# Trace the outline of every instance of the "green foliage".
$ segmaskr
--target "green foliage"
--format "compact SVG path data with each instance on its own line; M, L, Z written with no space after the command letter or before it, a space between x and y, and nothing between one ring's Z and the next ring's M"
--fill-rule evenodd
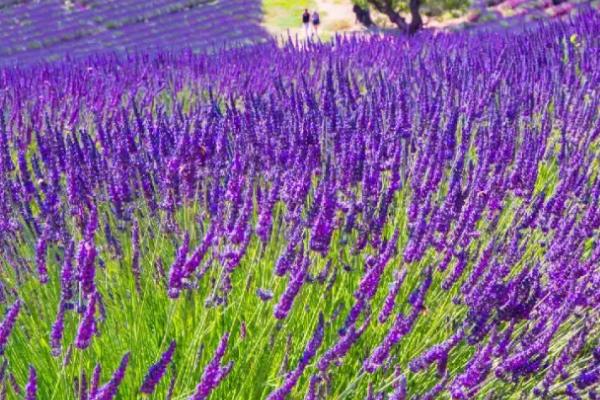
M428 16L441 16L446 13L450 13L454 15L465 12L471 4L469 0L422 0L421 5L421 13ZM392 2L395 10L402 13L407 13L409 10L407 0L393 0ZM353 0L353 3L365 8L369 7L368 0ZM369 8L373 11L373 7Z

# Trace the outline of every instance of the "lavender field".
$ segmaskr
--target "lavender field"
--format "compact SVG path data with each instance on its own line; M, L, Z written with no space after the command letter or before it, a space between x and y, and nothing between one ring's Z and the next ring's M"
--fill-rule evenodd
M151 53L167 48L173 50L188 48L205 52L212 48L264 41L269 37L261 25L261 2L257 0L0 0L0 65L22 65L45 61L57 61L65 58L78 59L83 57L116 52L143 52Z
M32 52L14 53L36 62L19 66L6 62L0 74L0 398L17 399L390 399L599 399L600 386L600 12L585 7L567 19L547 21L508 31L482 29L450 33L422 31L413 36L340 37L330 43L290 42L282 47L271 41L201 55L184 50L106 54L48 63Z

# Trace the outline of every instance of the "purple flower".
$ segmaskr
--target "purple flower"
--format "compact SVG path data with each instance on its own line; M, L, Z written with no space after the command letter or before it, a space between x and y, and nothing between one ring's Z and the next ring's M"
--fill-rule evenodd
M404 374L401 374L398 381L394 383L394 391L390 394L389 399L390 400L406 400L407 396L407 382L406 378Z
M317 400L317 390L319 382L322 380L320 376L316 375L314 375L310 377L309 387L306 394L304 398L304 400Z
M225 333L221 339L219 344L212 359L205 368L200 382L197 386L194 394L188 398L191 400L205 400L210 394L229 373L233 364L230 362L224 366L220 364L227 348L229 338L229 334Z
M117 369L111 378L106 384L99 388L92 400L112 400L116 396L118 388L120 385L123 379L128 365L130 354L128 351L123 357Z
M401 287L405 279L408 271L404 268L401 272L396 271L394 275L395 276L394 280L390 286L386 297L383 305L379 314L378 319L380 323L385 323L391 314L395 306L397 297Z
M432 280L431 273L431 268L428 268L424 279L417 291L412 302L413 308L410 314L406 318L402 314L398 314L393 325L387 334L378 346L373 351L369 357L364 361L363 366L367 372L372 373L378 369L388 357L391 350L412 328L418 316L424 307L424 301Z
M88 398L88 394L87 379L86 375L84 371L83 370L80 376L79 389L79 400L87 400Z
M84 349L88 347L90 343L92 336L96 331L95 313L96 309L97 296L96 292L89 295L88 302L85 312L78 328L77 334L75 340L75 346L80 349Z
M21 177L23 183L22 186L29 199L36 191L35 187L32 182L30 174L28 169L26 155L24 151L21 148L18 153L18 164Z
M74 280L74 274L72 261L73 257L74 247L74 242L71 240L65 249L63 262L61 272L61 301L67 303L72 299L73 295L73 291L72 287Z
M446 373L431 389L422 395L419 399L422 400L433 400L437 399L439 395L445 388L447 384L448 380L448 376Z
M51 330L50 339L51 347L53 356L59 356L61 351L61 344L63 336L64 326L64 316L66 309L65 305L63 301L60 301L59 307L56 318Z
M363 278L360 283L359 288L355 291L354 295L357 299L360 298L371 299L375 294L379 286L379 284L385 268L389 260L394 254L399 234L399 230L396 230L393 236L388 243L381 257L375 261L373 266L367 270Z
M587 333L587 329L583 329L573 336L565 346L558 357L549 368L542 382L545 389L547 389L555 382L556 378L562 374L564 370L582 349L586 342Z
M343 328L339 332L340 335L344 335L347 329L354 325L362 313L366 309L367 303L364 297L356 300L350 311L347 316Z
M417 372L426 368L431 364L436 361L443 365L444 367L450 351L464 338L464 331L460 328L459 331L442 343L431 347L431 348L412 360L409 364L409 366L412 372Z
M162 355L159 361L151 366L144 378L144 380L140 389L140 392L150 394L154 392L156 386L159 382L165 373L167 367L171 361L176 347L176 343L175 340L172 340L168 348Z
M288 239L286 248L282 254L281 254L276 263L274 273L278 276L283 276L290 268L296 256L296 249L302 240L303 234L303 227L298 223L293 229L291 236Z
M25 387L25 399L28 400L36 400L37 398L37 377L35 368L33 366L29 366L29 375L27 383Z
M184 274L183 268L186 260L189 249L189 245L190 239L189 234L186 232L184 239L182 243L177 252L176 258L172 265L170 269L169 276L169 287L168 291L169 297L173 298L177 298L181 289L182 285L182 281Z
M324 335L324 322L323 315L319 313L319 320L314 333L307 345L302 355L296 368L288 374L283 384L277 389L272 392L267 396L266 400L284 400L289 394L308 365L311 360L315 355L322 343Z
M333 221L337 204L335 190L333 187L328 187L323 190L326 192L323 197L320 207L320 211L312 228L311 234L310 247L313 250L325 254L328 250L334 228L334 221ZM329 184L328 186L334 186Z
M265 302L271 300L273 297L273 293L272 291L260 288L258 288L256 292L258 297L263 301Z
M281 181L278 175L273 182L266 198L259 205L259 212L256 230L257 235L263 243L267 242L271 232L273 211L275 204L278 198L281 185Z
M89 295L95 291L95 272L96 274L95 262L97 251L93 243L86 241L80 247L80 253L78 257L78 261L79 279L81 283L82 291L84 295Z
M96 206L92 204L88 217L88 221L85 229L84 236L84 241L93 243L95 233L98 227L98 215Z
M473 270L461 288L461 292L466 295L468 295L475 285L481 278L484 274L488 267L493 256L494 251L495 241L491 240L486 248L483 252L481 257L474 267Z
M92 399L94 398L98 390L101 376L101 366L100 364L96 364L95 368L94 368L90 382L89 398Z
M464 253L459 254L457 263L454 267L452 271L446 279L441 285L442 289L448 291L460 277L463 273L467 265L468 261L468 254Z
M194 251L189 259L185 263L183 270L181 280L185 277L190 276L198 267L206 254L212 245L215 238L216 228L216 223L212 223L209 228L200 244Z
M47 248L47 241L44 232L39 239L36 246L36 264L38 272L38 276L41 284L46 284L48 281L48 275L46 262Z
M581 372L576 379L576 384L579 389L584 389L591 386L600 381L600 366L597 366L596 368Z
M175 369L173 366L173 364L171 364L171 371L172 369L171 377L168 388L166 398L166 400L171 400L172 396L173 396L176 379L176 376Z
M476 353L471 359L463 373L456 377L450 386L450 393L456 398L460 398L464 397L465 389L469 393L469 397L473 397L476 393L478 385L482 382L489 373L492 366L492 351L496 343L497 335L493 335L490 339L488 343L480 347Z
M0 366L0 381L2 381L5 379L8 363L8 359L7 361L6 357Z
M293 271L287 286L284 292L281 296L278 303L275 308L274 313L275 318L282 319L286 318L300 289L304 283L310 261L307 254L302 256L303 253L300 253L295 271Z
M8 377L8 379L14 392L20 397L22 393L22 389L16 380L13 373L11 372L9 372Z
M316 368L325 373L331 363L344 357L357 340L359 339L369 325L370 319L368 318L358 330L354 325L349 327L344 335L338 338L337 342L323 354L318 363Z
M21 304L18 298L9 309L0 327L0 354L3 354L9 336L12 330L15 323L20 310Z

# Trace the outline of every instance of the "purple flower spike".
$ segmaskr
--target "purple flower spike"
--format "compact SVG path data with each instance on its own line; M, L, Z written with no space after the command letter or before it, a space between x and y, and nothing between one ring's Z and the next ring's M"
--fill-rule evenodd
M324 337L324 322L323 315L319 313L319 320L314 333L311 339L308 343L296 368L288 374L282 386L272 392L268 395L267 400L284 400L290 393L298 381L302 374L321 345Z
M90 382L89 398L92 399L94 398L98 391L99 384L101 376L101 365L97 363L94 369Z
M60 355L61 351L61 344L63 336L64 326L64 316L66 308L64 302L61 301L55 322L54 323L51 330L50 339L52 351L52 355L56 357Z
M140 389L140 392L148 394L152 394L154 391L156 386L164 375L167 367L171 361L176 347L176 343L175 340L172 340L168 348L162 355L159 361L151 366L146 375Z
M73 257L74 247L74 242L70 241L68 245L65 249L63 263L61 271L61 300L66 303L70 301L73 296L73 292L72 287L74 279L74 274L72 261Z
M28 400L36 400L37 398L37 376L35 368L33 366L29 366L29 375L27 383L25 387L25 399Z
M260 288L256 291L257 295L262 301L266 302L272 299L273 298L273 294L272 291Z
M79 400L86 400L90 397L88 397L88 393L87 378L85 372L82 371L79 383Z
M338 338L338 340L332 347L328 349L318 362L317 367L321 372L326 372L330 364L344 357L349 351L354 344L359 339L370 323L370 318L368 317L360 328L356 329L355 325L350 326L344 335Z
M78 259L79 278L82 286L82 292L86 295L92 294L95 290L95 275L96 271L95 266L95 261L97 253L96 247L95 247L93 242L85 241L80 248L80 252Z
M18 298L8 311L4 320L0 326L0 354L3 354L6 343L15 323L20 310L20 300Z
M204 237L202 241L198 246L193 252L190 257L185 263L182 269L180 279L188 276L192 274L198 267L209 250L212 245L214 240L216 227L216 223L212 223Z
M222 367L221 362L227 348L229 338L229 334L225 333L218 346L212 359L205 368L200 382L197 386L194 394L188 398L191 400L205 400L211 393L229 373L232 367L232 362Z
M419 315L424 308L424 301L432 280L431 273L431 269L428 269L425 277L419 288L415 292L412 303L413 307L410 314L406 317L399 313L393 325L386 336L378 346L373 351L369 357L364 361L363 366L367 372L374 373L378 368L382 366L384 362L388 357L392 349L405 335L409 333Z
M379 259L370 258L366 261L369 267L365 273L360 283L359 287L354 294L357 299L363 298L370 299L374 296L377 290L386 266L393 255L395 251L400 231L396 230Z
M84 241L93 243L95 233L98 227L98 214L96 206L92 204L88 218L88 221L85 229L84 236Z
M317 398L317 393L318 385L321 380L321 377L317 375L313 375L310 380L309 385L309 387L306 394L304 398L304 400L316 400Z
M284 292L281 296L278 303L275 308L274 313L275 318L280 319L286 318L293 304L295 299L305 280L309 264L309 259L307 254L301 259L300 259L296 268L292 275Z
M88 347L90 343L92 336L96 330L95 316L97 296L95 293L90 295L87 307L84 315L79 326L75 340L76 347L80 349L84 349Z
M391 314L396 304L396 299L402 285L406 277L407 273L407 269L402 269L402 272L396 271L394 280L390 286L382 308L379 315L378 319L380 323L385 323Z
M168 294L170 298L178 298L182 285L182 281L184 273L183 269L186 261L187 254L189 250L189 246L190 238L188 233L186 232L183 242L179 248L175 260L170 269L169 277L169 281Z
M464 338L464 331L460 328L459 331L441 344L435 345L417 357L410 361L409 366L412 372L418 372L426 368L431 364L436 361L444 365L448 357L449 352Z
M47 242L46 238L44 234L42 234L38 241L36 245L36 265L38 273L38 276L40 283L45 284L48 282L48 275L46 262L47 250Z
M404 374L401 374L398 381L394 383L394 391L390 394L389 399L390 400L406 400L407 396L407 383L406 378Z
M120 384L124 377L129 361L130 354L128 351L123 357L117 369L109 381L99 389L95 396L91 400L112 400L116 396L118 388Z

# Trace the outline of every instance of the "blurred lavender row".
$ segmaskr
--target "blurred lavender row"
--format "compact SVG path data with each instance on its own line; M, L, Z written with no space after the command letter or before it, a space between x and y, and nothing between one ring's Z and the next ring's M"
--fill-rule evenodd
M75 58L112 52L116 53L139 51L150 52L165 49L175 50L187 48L205 52L215 48L265 41L269 37L260 25L262 15L261 2L257 0L138 0L74 1L71 6L67 6L65 0L22 1L15 5L0 9L0 64L8 65L17 64L21 65L47 60L61 60L66 57Z

